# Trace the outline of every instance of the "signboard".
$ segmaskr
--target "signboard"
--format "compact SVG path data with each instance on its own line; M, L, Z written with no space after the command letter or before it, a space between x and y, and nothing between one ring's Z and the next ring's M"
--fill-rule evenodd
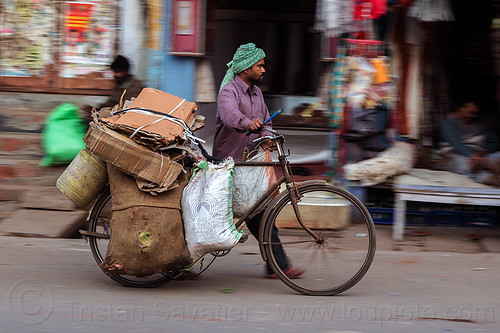
M72 0L68 1L38 0L1 0L0 5L0 90L5 91L64 92L105 94L113 85L112 74L109 67L117 48L118 14L118 0Z
M174 55L197 56L201 56L205 55L205 34L206 6L206 0L172 0L172 20L171 39L170 54Z
M61 62L67 63L107 65L112 61L114 40L114 24L115 26L114 10L109 10L115 6L111 6L105 1L90 1L88 2L65 2L63 9L63 34L62 53Z

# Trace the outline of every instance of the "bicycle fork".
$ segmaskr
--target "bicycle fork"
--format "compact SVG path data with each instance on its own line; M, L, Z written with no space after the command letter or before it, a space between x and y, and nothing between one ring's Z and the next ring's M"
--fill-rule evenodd
M293 209L298 222L303 229L314 238L316 242L320 242L320 236L318 235L306 225L303 223L298 204L302 197L295 182L293 180L293 176L289 168L289 164L288 164L284 154L280 154L279 148L278 150L279 155L278 158L284 172L286 187L288 191Z

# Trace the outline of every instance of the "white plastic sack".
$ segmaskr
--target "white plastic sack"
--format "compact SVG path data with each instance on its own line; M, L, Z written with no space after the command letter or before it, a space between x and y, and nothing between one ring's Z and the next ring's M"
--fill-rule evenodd
M203 162L198 165L194 175L184 190L181 202L186 242L193 262L197 260L207 253L214 251L231 249L237 244L243 233L237 230L233 222L232 203L232 193L234 162L232 158L228 158L225 162L217 165L207 162Z
M277 180L273 167L240 166L236 166L234 173L233 200L233 214L237 217L242 217ZM270 162L271 158L270 151L260 150L255 156L248 160L248 162Z
M349 180L355 180L360 181L362 186L370 186L381 183L393 176L405 173L411 170L413 166L414 146L408 143L402 142L395 142L392 147L380 153L375 157L352 164L347 164L343 167L345 174L345 178Z

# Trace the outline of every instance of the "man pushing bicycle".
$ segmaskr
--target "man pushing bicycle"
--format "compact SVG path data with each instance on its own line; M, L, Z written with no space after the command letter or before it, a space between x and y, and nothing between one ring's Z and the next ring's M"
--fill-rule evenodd
M265 103L261 89L255 85L262 81L265 73L265 52L251 43L239 46L231 61L227 64L228 68L220 87L217 104L216 127L213 150L213 156L222 160L231 156L235 162L242 161L245 148L251 151L258 145L253 141L260 136L253 132L260 132L261 136L268 135L264 127L264 121L270 118L268 109ZM292 267L280 243L278 235L278 229L274 227L272 239L278 245L273 245L273 252L279 266L289 278L298 278L304 274L304 270ZM264 212L260 212L247 222L247 226L253 236L258 239L260 222ZM268 264L266 264L266 278L277 278ZM271 142L263 142L260 147L270 148ZM270 119L265 125L271 126ZM246 135L249 131L253 134Z

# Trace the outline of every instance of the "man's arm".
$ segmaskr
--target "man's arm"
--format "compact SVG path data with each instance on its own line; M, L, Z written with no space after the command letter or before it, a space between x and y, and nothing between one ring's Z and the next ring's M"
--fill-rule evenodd
M462 141L461 134L458 129L453 123L450 119L445 119L441 125L441 139L446 142L453 146L459 154L469 157L473 156L476 153L472 149L466 146Z
M140 93L144 87L141 81L132 76L123 84L113 89L111 94L106 101L100 104L97 108L99 110L104 107L111 107L111 108L120 103L124 90L125 94L123 97L123 101L129 100L133 97L137 97Z
M229 127L242 131L248 130L249 125L253 121L240 112L238 104L238 99L234 92L229 90L224 89L219 93L218 100L218 112L219 116L224 124Z

